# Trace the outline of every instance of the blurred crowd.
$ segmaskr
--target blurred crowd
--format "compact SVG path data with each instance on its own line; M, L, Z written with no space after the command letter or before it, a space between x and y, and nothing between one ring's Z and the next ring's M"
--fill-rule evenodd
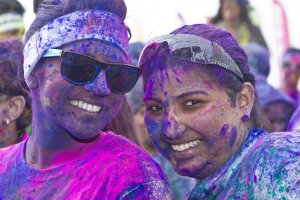
M248 61L256 80L256 89L260 105L266 118L268 124L266 128L269 133L290 131L288 132L300 132L300 94L298 88L298 84L300 73L300 49L292 47L288 48L282 56L282 60L280 64L280 88L273 87L267 80L270 73L273 69L270 63L270 55L268 46L259 26L253 23L249 13L253 9L247 0L220 0L220 7L216 15L210 18L207 23L225 30L231 33L242 46L248 57ZM22 67L22 61L23 35L25 30L23 22L24 9L18 1L14 0L0 0L0 117L0 148L4 148L24 140L31 135L31 98L25 84L18 81L18 77L23 75L18 73L18 68ZM134 89L127 94L127 98L123 101L120 111L113 121L106 126L105 130L113 131L126 137L146 150L159 164L167 174L175 199L183 199L185 194L191 190L196 183L196 179L181 176L176 173L169 162L157 151L147 133L144 121L143 80L139 79ZM130 51L132 58L132 64L137 65L140 54L145 45L145 41L130 43Z

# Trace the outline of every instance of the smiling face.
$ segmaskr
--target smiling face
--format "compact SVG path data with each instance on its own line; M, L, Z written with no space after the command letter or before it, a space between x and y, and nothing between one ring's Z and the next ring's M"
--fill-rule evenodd
M75 137L79 139L91 139L98 135L98 132L104 128L106 124L114 118L119 110L124 95L111 93L107 86L105 72L101 71L96 79L92 83L82 86L75 85L68 82L61 76L61 65L60 58L45 58L40 64L34 76L37 81L38 85L33 91L33 106L38 113L38 117L46 118L44 126L56 128L63 130ZM114 63L112 62L124 63L128 62L123 52L113 45L97 40L83 40L63 46L62 50L66 51L88 55L100 61Z
M162 69L154 71L147 80L144 99L146 108L145 119L145 123L149 134L155 145L158 149L172 164L174 168L179 174L202 179L215 171L229 159L238 149L245 139L245 135L241 133L243 129L241 118L243 111L236 106L233 106L230 98L221 86L214 82L201 70L202 66L191 63L188 67L177 64L168 64Z

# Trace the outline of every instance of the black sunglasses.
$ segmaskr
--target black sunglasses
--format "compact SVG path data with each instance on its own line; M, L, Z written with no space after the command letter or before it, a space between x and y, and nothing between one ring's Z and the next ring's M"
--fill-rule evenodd
M62 50L58 49L48 49L42 57L44 58L55 57L61 57L61 73L64 79L69 82L76 85L85 85L90 83L96 79L101 70L105 70L106 80L109 88L111 92L116 93L123 94L129 92L135 85L141 73L141 69L131 65L115 63L107 63L101 62L91 57L84 55L71 52L66 52Z

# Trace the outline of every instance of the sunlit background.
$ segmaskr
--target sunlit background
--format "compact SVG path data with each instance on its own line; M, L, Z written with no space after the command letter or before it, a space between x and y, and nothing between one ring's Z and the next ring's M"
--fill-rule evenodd
M206 23L207 18L214 16L216 14L219 4L219 0L125 0L128 9L126 23L130 28L132 33L132 42L137 41L146 41L157 35L168 33L177 28L185 24ZM250 0L250 2L255 11L251 15L258 25L259 24L270 49L272 69L268 81L277 88L280 80L279 69L280 56L286 41L283 42L283 37L288 40L290 46L300 48L300 15L299 11L300 5L300 0ZM25 27L29 26L34 17L32 6L32 0L19 0L26 9L25 18ZM286 14L287 29L287 33L283 33L284 13ZM278 5L277 1L282 5L282 10Z

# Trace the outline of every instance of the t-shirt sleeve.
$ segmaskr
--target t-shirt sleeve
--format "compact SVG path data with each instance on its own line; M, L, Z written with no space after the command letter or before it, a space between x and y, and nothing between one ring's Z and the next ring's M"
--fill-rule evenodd
M261 152L259 161L255 170L256 184L254 184L254 191L257 195L258 199L298 199L300 196L300 153L299 148L300 144L299 141L288 142L281 140L282 144L276 144L271 147L267 147Z
M154 180L139 185L133 188L129 188L120 198L122 200L172 200L173 198L171 191L167 182L165 182L158 180Z

